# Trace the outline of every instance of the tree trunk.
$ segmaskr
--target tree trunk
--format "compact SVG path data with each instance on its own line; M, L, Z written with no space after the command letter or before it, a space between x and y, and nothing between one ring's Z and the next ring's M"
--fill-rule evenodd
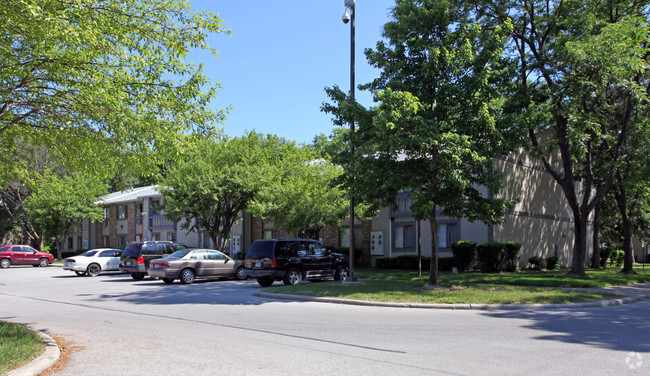
M570 277L587 278L585 266L585 262L587 250L587 216L580 214L574 217L575 221L574 225L575 233L573 259L571 271L566 275Z
M438 252L439 248L438 229L438 225L436 219L435 210L434 208L434 213L430 215L429 219L432 238L431 253L431 258L429 274L428 286L437 286L438 282Z
M600 241L599 237L600 225L600 216L602 205L602 201L596 205L594 213L593 237L592 248L592 252L591 269L600 269Z
M624 260L624 264L621 273L632 274L636 274L633 268L634 261L633 246L632 242L633 232L633 227L632 222L629 216L627 215L623 221L623 240Z

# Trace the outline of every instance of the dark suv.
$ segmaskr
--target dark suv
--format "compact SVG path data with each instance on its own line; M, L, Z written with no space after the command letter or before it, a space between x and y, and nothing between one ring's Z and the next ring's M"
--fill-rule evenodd
M180 243L173 243L169 241L146 241L144 242L133 242L127 245L120 257L119 270L130 273L133 280L142 280L146 275L149 268L149 264L151 260L165 257L180 249L186 249L187 247Z
M245 259L245 274L249 277L257 278L258 283L265 287L272 285L275 280L281 280L288 285L300 284L303 280L314 280L328 278L333 278L337 280L343 280L348 276L349 268L349 261L347 256L334 253L328 250L317 241L308 239L266 239L255 241L248 250Z

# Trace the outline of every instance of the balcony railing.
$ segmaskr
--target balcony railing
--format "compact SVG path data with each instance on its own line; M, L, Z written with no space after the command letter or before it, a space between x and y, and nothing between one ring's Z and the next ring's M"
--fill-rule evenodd
M158 217L150 217L149 220L149 229L172 229L176 230L176 223L173 221L166 218L162 216Z

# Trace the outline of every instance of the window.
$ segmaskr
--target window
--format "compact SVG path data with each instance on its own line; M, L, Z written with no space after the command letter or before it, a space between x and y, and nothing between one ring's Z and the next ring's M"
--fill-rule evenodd
M144 213L143 203L138 203L136 206L136 217L142 217L143 211Z
M105 207L103 209L104 218L104 222L108 222L109 216L109 208Z
M104 247L108 247L109 245L109 236L103 236L102 239L102 243Z
M393 230L393 244L396 251L412 251L415 249L416 239L416 234L415 227L413 223L395 223Z
M161 205L160 199L154 199L156 200L151 200L151 210L150 210L152 215L159 215L161 214L160 209L160 203Z
M77 249L83 249L83 241L81 236L78 236L77 239Z
M167 241L175 242L176 240L176 233L167 233Z
M445 224L438 224L438 244L439 248L450 248L453 243L459 240L458 238L457 223L447 223Z
M120 219L126 219L127 217L127 206L125 205L121 205L117 207L117 218Z
M154 233L152 233L152 239L150 240L155 241L160 241L160 233L156 232Z
M263 239L273 239L273 230L264 230L263 235Z
M73 249L73 239L72 237L68 237L68 244L67 248L69 249Z

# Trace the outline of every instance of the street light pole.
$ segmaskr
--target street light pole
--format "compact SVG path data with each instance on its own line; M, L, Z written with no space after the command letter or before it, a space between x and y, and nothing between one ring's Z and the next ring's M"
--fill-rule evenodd
M350 22L351 29L350 40L350 97L353 102L355 95L355 0L344 0L344 4L346 8L343 18L343 22L346 23ZM353 184L350 185L350 209L349 244L350 266L349 275L346 281L354 282L357 280L354 274L354 263L355 257L354 246L355 242L354 231L355 218L354 209L354 205ZM354 155L354 148L353 137L355 128L354 121L354 117L350 121L350 154L351 162ZM351 179L355 179L353 175Z

